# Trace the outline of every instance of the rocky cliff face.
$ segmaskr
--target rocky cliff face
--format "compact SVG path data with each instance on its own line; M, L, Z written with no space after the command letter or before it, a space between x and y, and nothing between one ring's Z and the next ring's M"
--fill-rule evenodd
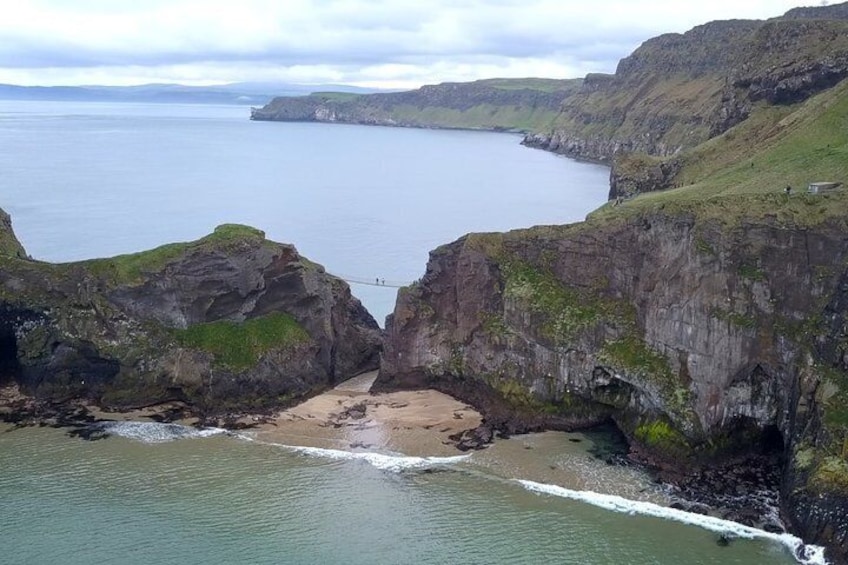
M252 111L253 120L331 122L410 127L466 128L500 130L527 130L549 122L558 111L561 101L580 84L579 80L517 79L493 79L466 83L448 83L425 86L415 91L361 95L347 95L336 93L318 93L305 97L277 97L264 107Z
M25 392L44 399L63 400L82 397L110 407L126 408L172 399L186 400L203 415L262 408L286 403L377 366L381 337L378 325L351 294L347 284L300 256L293 246L266 241L263 232L242 226L224 225L197 242L169 245L139 254L68 264L49 264L22 258L22 248L5 246L0 263L0 376L17 382ZM4 240L17 242L7 222L0 227Z
M784 505L799 531L808 540L827 544L833 558L843 562L848 552L848 466L846 462L848 367L846 282L848 278L848 227L843 220L830 220L814 227L773 216L757 222L697 221L693 215L652 212L569 226L537 228L504 234L473 234L433 252L421 282L401 292L390 322L378 386L387 389L431 385L474 398L500 398L501 411L558 416L574 424L610 416L629 438L635 454L652 463L677 467L727 460L739 453L777 447L785 457Z
M791 11L786 17L767 21L720 21L699 26L684 34L665 34L647 41L631 55L621 60L614 76L587 77L581 90L564 100L562 110L549 127L526 135L524 144L584 159L610 161L617 155L636 152L657 156L669 156L702 143L747 119L759 103L783 105L796 103L833 86L848 76L848 22L839 16L848 4Z

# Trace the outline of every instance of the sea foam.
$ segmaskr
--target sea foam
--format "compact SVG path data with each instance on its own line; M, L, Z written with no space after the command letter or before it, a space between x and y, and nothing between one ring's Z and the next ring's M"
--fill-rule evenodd
M395 472L402 472L408 470L421 470L452 465L467 459L471 455L464 455L441 457L432 456L422 457L386 454L373 452L355 452L335 449L301 446L295 446L258 440L246 434L238 434L239 438L282 448L297 453L311 457L316 457L337 460L355 460L365 462L380 470Z
M310 447L284 446L288 449L307 455L342 460L356 460L365 461L376 468L387 471L398 472L409 470L425 469L455 464L467 459L470 455L463 455L444 457L431 456L427 457L421 457L383 454L374 452L352 452L340 450Z
M797 561L805 565L827 565L828 563L824 557L824 548L816 545L805 545L800 538L786 533L773 533L716 517L692 513L647 502L629 500L618 496L597 493L590 491L577 491L558 486L526 480L516 479L526 490L580 501L612 511L633 515L641 515L677 521L685 524L692 525L729 536L748 539L761 538L776 541L789 549Z
M230 433L226 430L214 427L202 428L195 428L178 424L168 423L128 421L124 422L105 422L97 424L98 428L109 434L145 443L164 443L177 440L208 437Z

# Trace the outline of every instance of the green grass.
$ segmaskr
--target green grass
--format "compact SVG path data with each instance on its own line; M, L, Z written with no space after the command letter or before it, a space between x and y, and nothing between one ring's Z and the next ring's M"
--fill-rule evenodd
M848 205L848 189L844 188L830 193L815 195L806 194L806 187L811 182L829 180L848 184L848 80L838 86L793 107L758 107L748 120L725 133L680 156L684 166L678 178L681 188L644 194L619 206L606 205L590 216L594 221L660 211L675 214L691 214L702 220L715 220L725 224L770 217L787 225L810 226L833 220L845 222ZM790 197L783 193L787 184L794 188Z
M212 354L217 365L236 371L241 371L249 368L256 364L262 356L272 350L287 349L306 342L310 339L308 334L291 315L284 313L274 313L240 323L221 321L195 325L183 330L174 330L174 336L181 345L201 350Z
M481 85L503 90L536 90L542 92L551 93L576 89L582 83L582 79L559 79L529 78L497 78L480 80L473 83Z
M635 428L634 435L637 440L650 449L659 451L666 455L684 455L689 453L691 449L686 438L667 421L662 419L642 423Z
M17 257L22 258L26 256L24 249L18 240L17 240L11 227L11 220L4 210L0 209L0 256Z
M565 345L582 331L604 320L618 319L622 311L627 312L614 302L605 300L588 292L580 292L563 284L550 271L516 260L503 262L501 266L506 282L505 297L520 300L529 310L542 317L543 321L540 326L540 334L557 345Z
M312 92L309 96L323 99L329 101L338 101L340 102L353 100L363 95L361 94L355 93L324 91Z
M813 471L810 482L812 487L819 490L830 491L835 490L844 493L848 493L848 463L844 456L831 456L821 460Z
M234 251L243 245L257 244L265 240L264 232L248 226L233 224L224 224L217 227L213 233L193 242L173 243L142 252L117 256L110 258L90 260L78 263L93 273L113 279L119 283L129 284L141 280L144 274L160 272L170 263L193 251L213 248L228 252Z
M548 108L510 105L498 105L487 103L481 103L465 109L459 109L441 106L428 106L398 105L393 107L390 114L393 119L426 127L436 127L454 129L494 129L524 131L530 131L544 127L556 116L556 111Z

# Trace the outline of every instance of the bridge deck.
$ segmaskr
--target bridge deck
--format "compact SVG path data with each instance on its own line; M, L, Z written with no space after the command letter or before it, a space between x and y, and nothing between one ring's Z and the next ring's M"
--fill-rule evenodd
M407 282L388 280L380 278L368 279L360 277L355 277L343 275L333 275L344 280L349 283L371 286L398 289L407 286L412 283Z

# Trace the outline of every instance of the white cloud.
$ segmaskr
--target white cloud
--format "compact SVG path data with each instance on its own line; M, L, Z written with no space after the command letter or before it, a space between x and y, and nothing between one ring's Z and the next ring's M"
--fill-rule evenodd
M19 0L4 7L0 33L0 82L31 84L133 84L155 81L174 81L193 84L248 80L270 80L312 82L345 82L374 85L409 86L444 80L467 80L489 76L579 76L589 71L612 71L618 59L626 55L642 41L663 32L682 31L714 19L775 17L799 3L795 0L765 0L696 2L597 0L593 2L560 0L293 0L145 0Z

